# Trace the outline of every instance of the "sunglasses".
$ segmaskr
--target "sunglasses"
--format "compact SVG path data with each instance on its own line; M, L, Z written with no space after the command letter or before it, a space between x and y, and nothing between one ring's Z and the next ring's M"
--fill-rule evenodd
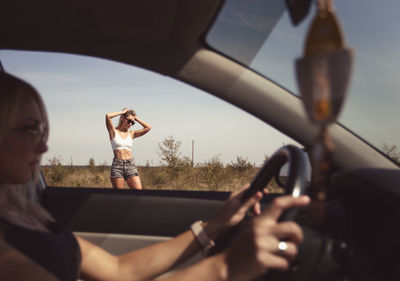
M132 127L135 123L136 122L129 119L127 119L128 125L129 123Z
M30 126L19 128L13 128L13 130L24 133L31 136L34 143L36 145L40 143L46 143L48 139L48 130L46 129L46 125L42 123L41 123L34 126Z

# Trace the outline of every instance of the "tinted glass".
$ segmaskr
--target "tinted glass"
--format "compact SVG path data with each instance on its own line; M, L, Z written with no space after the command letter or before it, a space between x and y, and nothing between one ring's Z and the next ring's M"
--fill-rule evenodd
M391 156L400 159L400 151L398 147L400 143L400 131L397 127L398 111L400 104L400 84L398 80L400 60L400 34L397 30L400 26L400 19L397 14L400 8L400 2L393 0L382 2L370 0L356 0L352 1L338 0L334 1L336 12L344 30L347 45L355 49L356 54L353 69L353 73L347 99L339 119L340 123L368 142ZM315 0L307 18L299 26L293 27L285 7L284 1L272 1L256 0L250 1L228 0L206 38L207 43L213 48L262 74L298 96L298 90L294 70L294 63L296 59L302 57L304 41L310 23L315 13Z

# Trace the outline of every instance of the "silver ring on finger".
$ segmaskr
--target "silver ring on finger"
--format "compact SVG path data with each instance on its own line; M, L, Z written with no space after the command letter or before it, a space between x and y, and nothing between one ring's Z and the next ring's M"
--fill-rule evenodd
M281 254L285 253L288 248L288 244L284 241L280 241L278 245L278 249L279 253L283 253Z

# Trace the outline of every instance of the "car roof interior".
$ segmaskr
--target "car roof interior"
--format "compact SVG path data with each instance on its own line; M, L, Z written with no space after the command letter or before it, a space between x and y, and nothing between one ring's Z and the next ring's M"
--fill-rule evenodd
M203 39L224 1L220 0L166 0L160 1L118 0L114 1L96 0L65 0L57 1L39 0L35 1L21 0L3 2L0 12L0 49L61 52L93 56L117 61L154 71L194 85L247 111L307 147L314 142L318 129L310 123L305 113L300 99L267 79L207 47ZM333 166L339 169L366 167L397 168L397 166L376 150L341 126L336 124L331 129L332 140L338 151L333 158Z
M1 48L10 49L46 50L61 52L86 54L123 62L159 72L166 75L173 75L177 73L188 59L201 47L198 39L206 30L217 10L223 1L212 0L192 1L167 0L163 1L150 0L146 1L127 1L123 0L111 1L100 0L92 1L88 0L56 1L41 0L37 1L15 0L2 5L0 20L1 24Z

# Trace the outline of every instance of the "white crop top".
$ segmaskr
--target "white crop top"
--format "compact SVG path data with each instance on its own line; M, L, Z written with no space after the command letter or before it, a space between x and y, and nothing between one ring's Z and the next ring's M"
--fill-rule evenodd
M132 138L129 133L126 138L122 138L115 130L115 135L113 139L111 140L111 144L113 151L117 149L122 149L131 150L132 148L133 139Z

